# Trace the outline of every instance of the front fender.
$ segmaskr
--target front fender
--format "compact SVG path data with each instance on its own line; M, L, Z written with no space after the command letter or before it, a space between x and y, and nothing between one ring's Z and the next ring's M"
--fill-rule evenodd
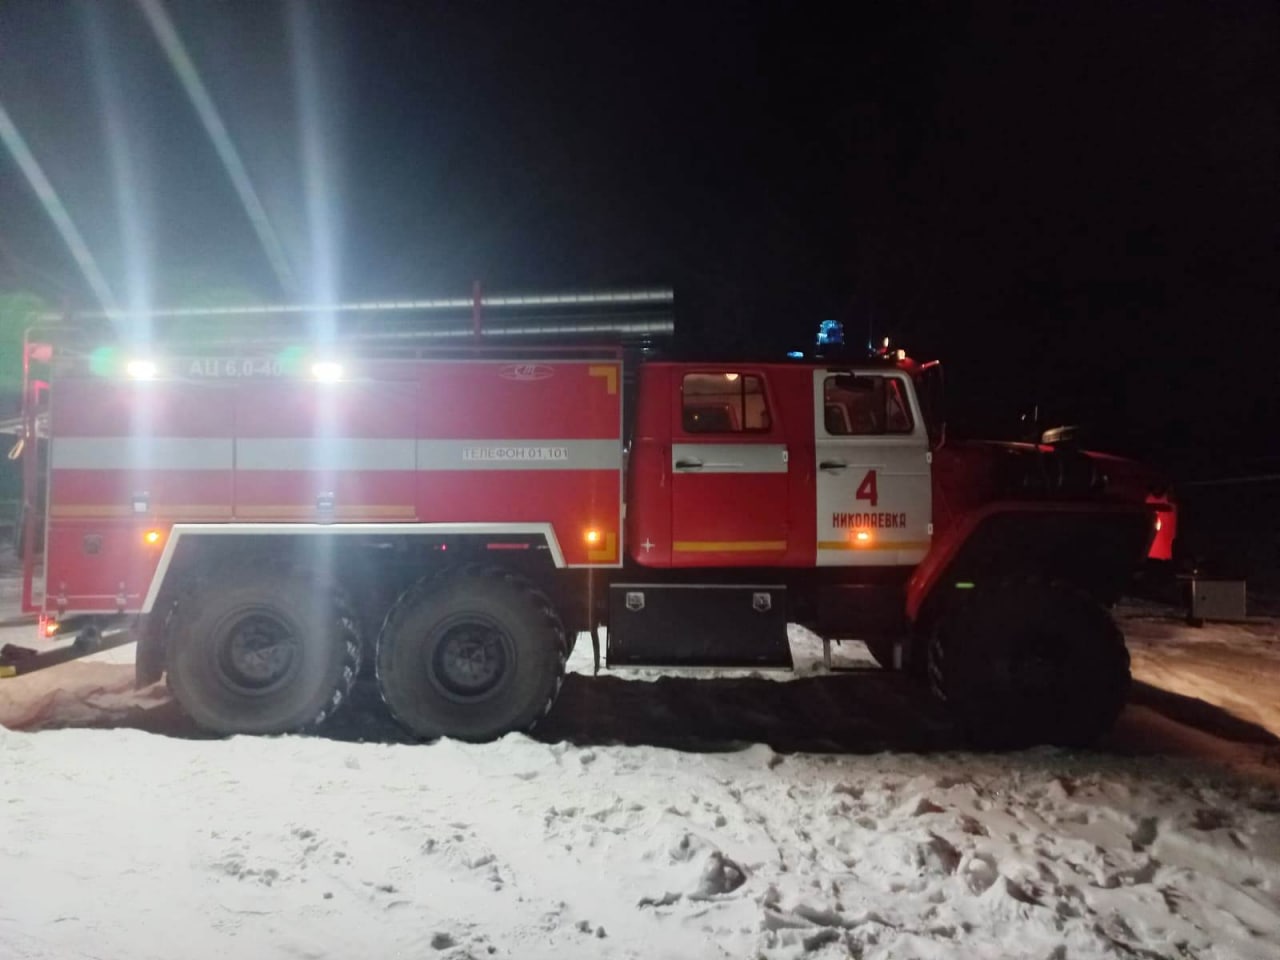
M1149 549L1154 530L1154 513L1148 505L1086 502L997 501L970 512L944 530L912 576L907 588L907 617L916 624L958 584L972 584L1014 574L1075 583L1108 604L1118 598Z

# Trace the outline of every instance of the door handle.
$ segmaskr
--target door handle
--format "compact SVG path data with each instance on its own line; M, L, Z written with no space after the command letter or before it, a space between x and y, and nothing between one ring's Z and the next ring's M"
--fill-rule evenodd
M848 468L848 463L843 461L825 460L819 462L819 469L824 470L839 470Z
M680 459L675 462L675 468L678 470L686 470L699 469L704 466L703 461L691 458L689 459Z

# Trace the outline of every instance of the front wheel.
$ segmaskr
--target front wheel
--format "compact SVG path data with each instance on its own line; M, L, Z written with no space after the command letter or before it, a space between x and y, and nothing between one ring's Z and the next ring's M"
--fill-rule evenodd
M563 627L548 598L525 580L496 568L467 566L424 580L405 592L388 615L377 645L377 678L383 698L394 717L414 734L427 739L444 736L476 741L490 740L512 731L527 730L548 711L561 685L567 647Z
M1126 700L1130 683L1129 660L1123 636L1108 613L1091 596L1067 583L1030 580L1009 580L977 589L964 605L936 624L929 650L928 665L931 687L977 746L1008 748L1045 743L1073 746L1088 745L1110 729Z

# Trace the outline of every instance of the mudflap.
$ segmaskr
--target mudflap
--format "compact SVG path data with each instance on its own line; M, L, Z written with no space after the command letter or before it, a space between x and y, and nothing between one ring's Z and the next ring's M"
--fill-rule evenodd
M142 689L160 680L163 676L165 663L165 651L162 627L164 618L144 614L139 617L133 629L133 634L137 639L137 647L135 665L135 689Z
M787 590L782 585L694 584L640 584L615 584L610 586L607 658L608 666L655 665L682 666L734 666L791 668L793 664L787 634Z

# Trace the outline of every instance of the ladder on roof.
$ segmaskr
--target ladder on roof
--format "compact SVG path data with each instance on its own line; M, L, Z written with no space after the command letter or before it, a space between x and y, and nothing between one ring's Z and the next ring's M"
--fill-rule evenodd
M327 339L376 347L471 346L488 343L504 345L582 343L648 347L670 339L674 334L674 291L667 289L546 294L484 294L477 284L470 298L380 300L327 304L277 304L205 308L175 307L140 312L104 311L43 315L39 332L56 341L145 339L148 345L249 346L287 341ZM141 339L140 330L150 331Z

